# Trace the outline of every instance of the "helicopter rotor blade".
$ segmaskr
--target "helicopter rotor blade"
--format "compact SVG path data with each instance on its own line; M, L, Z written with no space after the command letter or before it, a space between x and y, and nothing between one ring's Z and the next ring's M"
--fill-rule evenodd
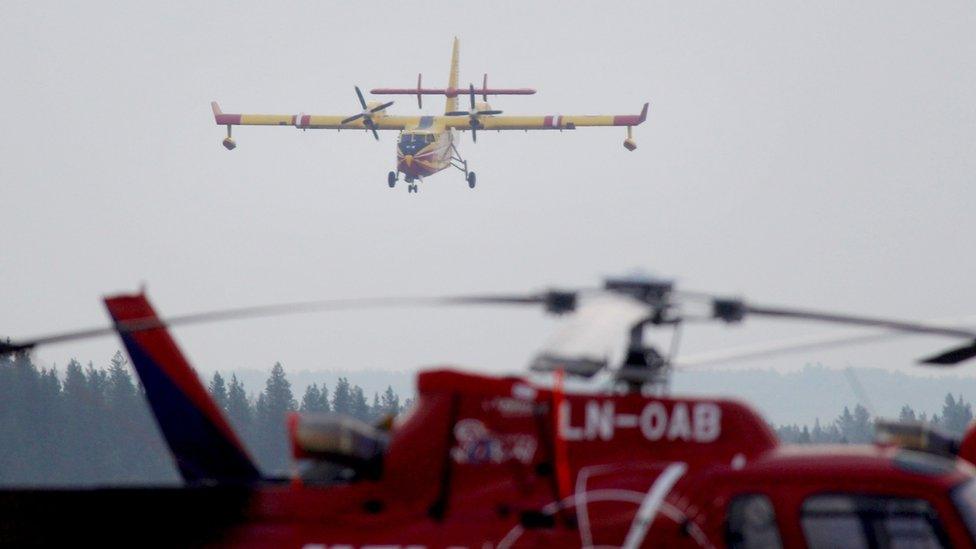
M571 310L575 307L576 292L549 291L532 294L495 294L428 297L396 297L328 300L286 303L217 310L169 317L164 319L154 318L132 320L111 326L90 328L41 336L17 341L0 341L0 356L29 350L39 346L102 337L118 333L130 333L166 327L213 323L226 321L322 312L384 308L398 308L427 306L528 305L545 305L547 311L557 314Z
M933 365L946 365L951 366L970 359L976 356L976 339L969 343L969 344L951 349L942 353L919 360L919 363Z
M881 318L780 307L772 307L743 304L746 314L777 318L788 318L857 326L881 328L903 332L971 339L976 339L976 331L968 329L936 325L929 323L906 321Z

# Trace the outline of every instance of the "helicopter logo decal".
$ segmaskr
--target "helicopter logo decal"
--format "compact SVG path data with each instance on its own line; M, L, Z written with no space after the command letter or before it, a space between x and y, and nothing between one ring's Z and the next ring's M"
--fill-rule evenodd
M458 445L451 450L451 455L455 462L461 464L482 464L486 463L499 464L514 460L524 464L531 463L535 455L538 444L536 438L531 435L520 433L503 434L495 433L488 429L480 419L466 418L457 422L454 428L454 436Z

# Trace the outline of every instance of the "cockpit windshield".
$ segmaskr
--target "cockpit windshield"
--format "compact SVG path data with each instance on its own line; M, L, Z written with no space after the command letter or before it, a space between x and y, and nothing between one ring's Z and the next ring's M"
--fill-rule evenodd
M399 148L405 154L414 154L427 145L434 142L435 136L432 134L427 133L423 134L415 133L404 133L400 135Z

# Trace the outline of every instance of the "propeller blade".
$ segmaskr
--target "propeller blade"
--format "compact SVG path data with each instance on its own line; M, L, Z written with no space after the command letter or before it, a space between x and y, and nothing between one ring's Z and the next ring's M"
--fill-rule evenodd
M523 294L469 295L430 297L397 297L325 300L287 303L217 310L170 317L163 319L157 318L137 319L119 323L114 326L91 328L36 337L18 341L0 341L0 356L11 353L26 351L38 346L107 336L117 333L131 333L165 327L212 323L226 321L325 312L351 310L429 306L524 305L544 305L548 311L555 313L567 312L575 308L576 292L548 291L535 294Z
M365 115L363 120L364 124L372 133L374 137L378 142L379 136L376 130L376 127L372 119L369 115Z
M374 113L384 110L390 106L394 104L394 100L389 102L385 103L372 108L369 112Z
M445 113L445 116L470 116L471 113L467 111L452 111Z
M360 89L356 85L355 90L357 95L363 111L365 111L368 109L367 104L362 93Z
M477 123L476 119L472 119L471 128L473 142L476 143L477 141Z
M472 112L476 110L475 93L473 84L469 84L470 96L470 102L471 110Z
M941 365L955 365L959 363L970 359L976 356L976 339L972 342L963 346L954 348L934 356L919 360L921 364Z
M350 122L354 121L366 115L363 112L359 113L342 120L340 124L346 124Z
M502 114L503 111L499 110L483 110L481 111L477 111L476 115L497 115Z
M487 90L488 90L487 83L487 73L485 73L483 79L483 86L482 91L483 95L483 99L486 103L488 101Z

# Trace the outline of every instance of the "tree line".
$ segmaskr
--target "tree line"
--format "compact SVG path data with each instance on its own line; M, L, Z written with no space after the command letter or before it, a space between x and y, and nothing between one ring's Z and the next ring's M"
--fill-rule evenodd
M62 374L57 367L39 368L26 353L0 357L0 486L35 485L57 486L87 484L173 484L181 482L147 404L142 386L134 379L124 356L118 351L104 368L70 359ZM364 390L341 376L331 390L324 384L310 384L300 400L296 400L281 364L275 363L261 393L251 395L233 374L229 382L216 372L207 385L214 400L227 416L264 472L273 475L286 474L290 458L285 425L286 415L292 411L345 413L369 422L401 412L408 404L390 387L368 399Z
M782 441L796 443L870 443L874 438L874 422L869 411L859 403L853 410L845 406L841 414L831 422L824 426L817 418L812 428L806 425L801 426L797 424L774 426L774 430ZM928 423L949 433L961 437L973 419L972 405L964 400L961 394L957 397L948 392L943 401L942 414L934 414L930 417L924 412L917 412L908 405L902 407L899 414L899 421L919 421Z
M0 485L179 484L178 475L145 400L143 387L133 378L123 353L117 351L105 368L70 360L61 375L57 368L39 368L27 353L0 357ZM210 394L229 419L264 472L273 475L287 475L290 456L285 425L286 416L290 411L343 413L371 423L400 412L409 405L390 387L368 399L363 389L340 376L333 387L312 383L298 400L280 362L274 364L262 390L256 395L249 393L235 374L228 380L216 372L207 383ZM811 426L797 424L773 426L778 436L784 442L809 443L869 443L873 438L873 421L866 407L858 405L851 409L846 406L838 417L825 425L818 420ZM953 434L961 435L974 418L971 404L949 393L945 397L941 413L928 416L905 405L898 419L929 422Z

